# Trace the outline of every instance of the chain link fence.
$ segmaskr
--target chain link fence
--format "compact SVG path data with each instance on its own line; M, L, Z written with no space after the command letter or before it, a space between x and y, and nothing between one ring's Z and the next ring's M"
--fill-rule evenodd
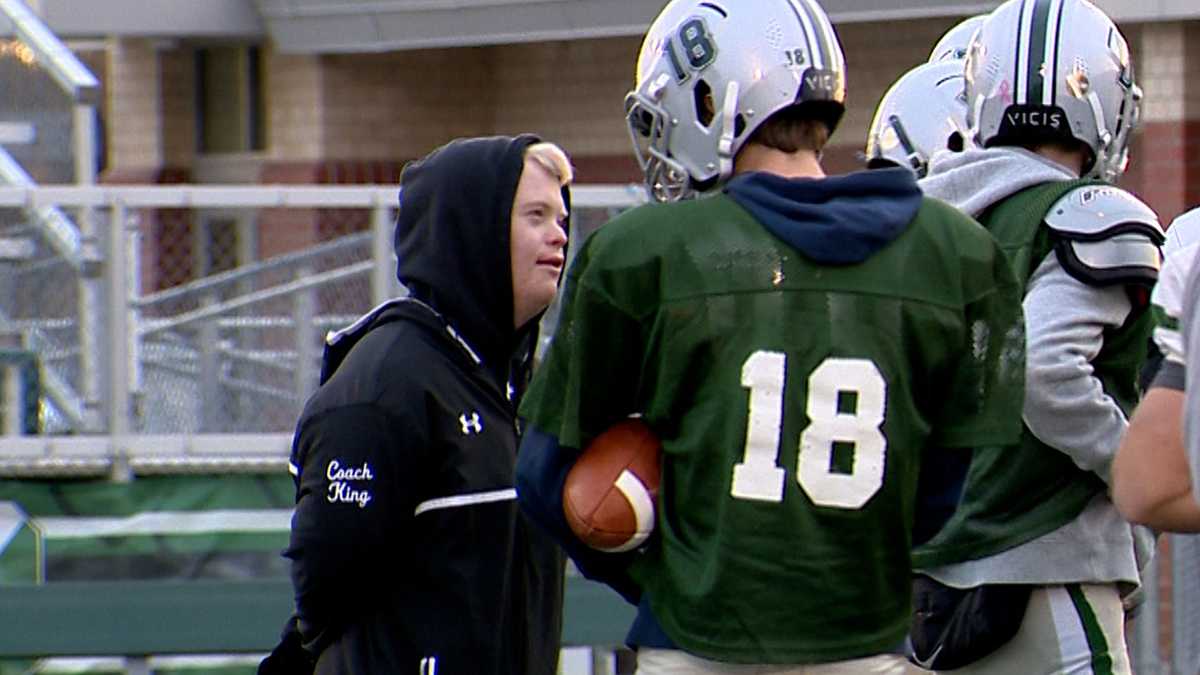
M325 334L345 326L400 289L395 281L391 237L396 190L390 187L261 189L181 186L152 188L79 188L65 201L33 195L61 196L65 189L11 189L0 201L0 250L7 244L10 254L0 258L0 282L14 292L0 293L0 348L15 365L5 372L31 368L41 378L36 382L21 374L0 398L13 417L37 422L0 429L9 434L74 434L105 430L105 423L89 428L88 414L101 415L113 427L113 402L128 393L129 412L118 428L137 434L290 433L304 400L316 388ZM630 187L580 187L574 205L572 241L576 244L618 211L637 202L641 193ZM89 225L93 236L85 237L66 213ZM547 313L547 327L555 323L556 307ZM36 396L19 393L34 388Z
M370 209L337 209L318 216L311 246L264 260L251 260L259 216L255 209L221 209L219 214L187 213L191 226L178 229L172 240L160 239L157 248L162 257L155 262L158 290L143 295L138 302L141 370L136 389L136 430L146 433L245 432L249 433L289 431L307 394L315 389L324 333L348 324L371 307L373 298L367 266L371 265Z
M5 386L0 388L0 403L5 413L0 419L0 432L61 433L77 428L82 424L80 404L69 393L84 391L82 357L89 347L80 342L80 305L88 300L78 281L83 260L77 255L63 255L73 247L77 250L86 227L79 228L81 214L76 210L13 208L0 208L0 364L5 364ZM72 92L66 91L56 77L62 64L43 60L33 48L16 38L0 40L0 85L5 93L0 99L0 184L27 186L42 183L70 184L82 178L76 148L78 104ZM32 387L52 393L40 405L38 397L18 394ZM85 170L90 177L97 157L90 157Z
M24 419L20 429L25 433L62 433L74 430L82 423L79 406L70 392L84 392L81 360L83 349L80 328L81 286L78 269L55 250L39 223L38 215L30 209L0 209L0 290L0 341L0 348L11 354L4 361L13 365L21 354L36 355L39 391L46 395L15 398L10 385L0 397L10 416L4 419ZM11 422L0 424L5 433L15 432ZM22 383L33 385L28 375L21 375Z

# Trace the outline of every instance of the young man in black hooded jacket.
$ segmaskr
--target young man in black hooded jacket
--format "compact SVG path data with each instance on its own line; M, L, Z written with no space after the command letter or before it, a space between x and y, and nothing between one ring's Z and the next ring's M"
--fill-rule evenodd
M516 405L528 379L539 317L553 299L564 261L570 164L558 147L527 135L455 140L404 169L395 242L399 277L410 296L383 304L327 340L319 390L308 401L297 425L290 465L298 490L287 557L291 559L296 612L280 645L259 672L294 672L297 661L314 660L316 674L551 675L556 672L561 621L563 559L555 544L520 515L512 486L517 447Z

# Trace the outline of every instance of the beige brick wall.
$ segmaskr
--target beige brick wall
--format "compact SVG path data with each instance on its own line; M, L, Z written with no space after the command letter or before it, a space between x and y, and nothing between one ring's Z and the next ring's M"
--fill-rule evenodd
M457 136L490 133L494 90L489 84L491 68L486 48L411 51L380 54L327 56L322 59L325 153L327 159L346 160L402 159L416 157Z
M926 61L933 46L940 37L960 19L942 19L903 22L843 24L836 27L847 60L847 112L832 144L836 146L853 146L860 150L865 148L866 136L876 105L893 82L910 69Z
M639 38L605 39L369 54L324 56L315 63L296 64L296 57L274 57L269 68L272 157L279 160L330 159L405 159L417 156L456 136L531 131L561 143L572 155L623 156L630 152L623 117L623 97L632 85ZM924 61L935 40L958 20L936 19L879 25L851 24L839 27L849 66L849 110L834 145L862 147L875 105L889 85L906 70ZM313 88L322 91L320 119L309 119ZM320 128L320 133L301 132L297 125ZM323 137L323 143L288 142Z
M1186 101L1183 77L1185 68L1185 26L1180 23L1144 24L1125 31L1129 40L1138 42L1139 48L1134 56L1138 59L1134 64L1135 73L1144 93L1142 119L1146 123L1183 120Z
M630 142L625 128L623 98L632 86L640 38L616 38L612 39L520 45L493 48L495 69L496 102L492 130L498 133L534 132L561 144L572 155L613 155L629 153Z
M272 159L282 161L310 161L320 159L325 153L324 101L322 89L324 78L320 57L305 55L282 55L269 48L264 49L265 73L264 95L267 120L267 153Z
M158 54L153 42L145 39L111 39L108 47L106 113L110 170L127 171L157 170L162 166L163 160L161 105L161 81Z
M385 53L316 56L286 55L264 48L268 159L278 162L409 160L456 136L532 131L562 144L572 155L627 158L630 149L623 118L623 97L632 85L640 37ZM123 41L110 52L114 107L113 152L119 164L186 166L194 158L195 139L193 54L190 49L176 48L157 58L149 42ZM850 108L833 145L861 148L877 100L896 77L924 60L933 42L957 20L944 19L886 25L849 24L838 28L848 56ZM163 119L155 119L149 106L153 84L161 91Z
M1130 168L1121 182L1154 208L1163 224L1168 224L1179 214L1200 203L1200 43L1200 22L1122 26L1131 44L1137 80L1145 92L1141 125L1132 141Z
M533 131L562 144L573 156L631 162L624 122L622 100L632 83L639 37L573 41L382 53L314 56L277 54L269 46L263 49L267 130L266 159L279 164L316 165L322 162L400 162L423 154L456 136ZM186 46L158 54L146 40L125 40L112 43L106 63L110 158L117 164L136 167L187 164L195 154L194 67ZM833 169L854 168L854 153L862 149L874 108L887 87L910 68L924 62L933 43L960 19L935 18L882 24L841 24L837 28L848 58L848 111L828 153ZM1147 122L1200 118L1200 86L1190 86L1200 65L1200 21L1184 23L1123 26L1132 44L1139 80L1146 91ZM162 97L160 118L154 101Z
M1130 42L1137 80L1144 92L1143 122L1155 122L1200 119L1200 21L1170 23L1142 24L1122 27Z

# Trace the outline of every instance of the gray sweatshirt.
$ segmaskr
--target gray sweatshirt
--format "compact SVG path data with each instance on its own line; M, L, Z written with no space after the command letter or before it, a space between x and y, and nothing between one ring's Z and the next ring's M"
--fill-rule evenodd
M1089 286L1069 276L1052 253L1039 263L1029 280L1023 304L1026 319L1027 351L1026 394L1023 417L1027 427L1039 440L1067 454L1076 464L1109 483L1111 462L1128 423L1122 411L1104 391L1090 364L1102 347L1104 330L1121 326L1133 308L1123 288ZM990 557L922 571L949 586L969 587L987 583L1021 583L1124 582L1137 585L1140 570L1153 553L1153 536L1144 527L1139 535L1118 513L1107 494L1097 495L1075 520L1036 539ZM1078 177L1061 165L1019 148L996 148L936 155L921 186L927 195L948 202L974 217L994 204L1026 188L1047 182L1073 180Z

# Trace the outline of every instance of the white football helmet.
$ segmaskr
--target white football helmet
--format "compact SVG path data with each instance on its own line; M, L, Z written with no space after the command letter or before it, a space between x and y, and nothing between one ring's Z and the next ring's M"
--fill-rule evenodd
M647 30L638 57L635 89L626 96L627 119L636 154L651 195L658 201L671 201L712 189L730 177L736 153L756 128L774 113L793 104L806 104L833 132L844 110L845 62L838 38L823 9L813 0L671 0Z
M908 167L921 178L926 174L929 160L935 152L948 149L961 152L967 135L963 61L944 60L938 62L922 64L904 74L885 93L878 106L868 134L866 152L869 168L877 168L891 164Z
M990 14L969 47L965 74L969 124L977 144L984 146L1079 141L1091 149L1095 159L1085 169L1085 176L1113 180L1124 172L1128 158L1128 143L1139 118L1141 91L1135 84L1127 42L1110 18L1088 0L1008 0Z
M980 14L966 19L949 29L938 41L933 48L928 59L929 64L946 60L959 60L964 59L971 40L987 18L988 14Z

